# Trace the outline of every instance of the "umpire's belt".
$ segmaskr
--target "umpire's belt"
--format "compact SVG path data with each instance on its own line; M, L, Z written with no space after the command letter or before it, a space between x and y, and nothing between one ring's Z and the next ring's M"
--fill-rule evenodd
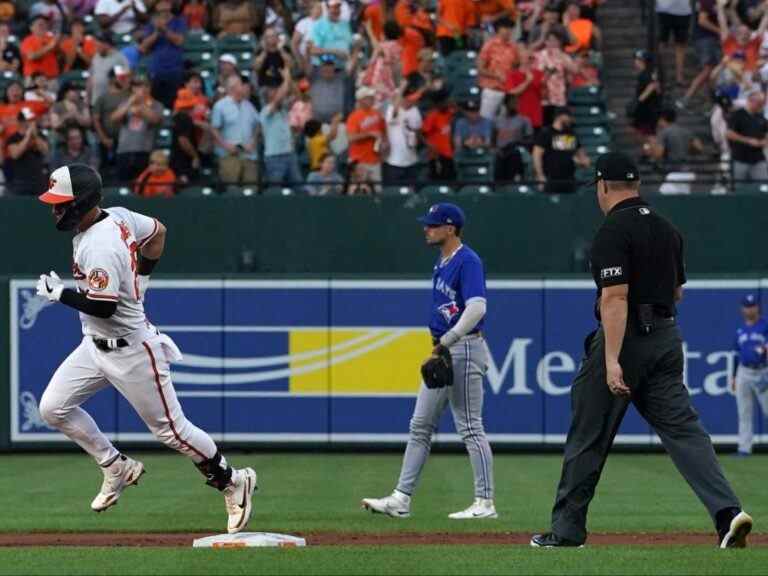
M651 333L656 332L662 329L674 326L676 325L676 319L674 316L670 317L662 317L657 315L653 315L652 320L652 329ZM647 332L642 331L637 321L631 318L627 321L626 334L627 336L649 335Z
M112 339L105 339L93 338L94 345L100 350L104 352L109 352L121 348L128 347L129 343L126 339L122 338Z

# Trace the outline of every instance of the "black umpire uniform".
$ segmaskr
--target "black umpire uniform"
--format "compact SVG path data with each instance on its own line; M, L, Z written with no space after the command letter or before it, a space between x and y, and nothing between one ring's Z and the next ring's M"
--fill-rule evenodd
M596 163L598 192L606 217L594 240L591 253L591 269L597 288L596 314L599 320L600 300L604 288L627 285L627 322L619 358L626 395L619 395L608 387L603 324L585 340L585 358L572 386L572 420L565 447L562 473L552 513L552 532L532 537L531 545L539 547L580 546L586 541L587 512L611 445L630 402L653 427L681 473L714 519L721 543L726 538L728 547L743 545L752 521L741 509L740 503L722 472L709 437L690 402L688 390L683 383L683 356L681 335L675 320L675 299L686 280L683 259L683 240L678 231L635 193L639 183L638 171L632 160L622 154L610 153L600 157Z

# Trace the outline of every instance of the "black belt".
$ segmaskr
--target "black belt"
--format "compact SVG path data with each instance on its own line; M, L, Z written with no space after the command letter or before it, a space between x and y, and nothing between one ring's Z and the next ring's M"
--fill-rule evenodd
M113 339L105 339L93 338L94 345L100 350L104 352L110 352L116 349L121 348L128 347L129 345L128 341L123 338Z
M671 327L676 325L676 319L674 316L670 317L663 317L654 315L652 319L652 332L655 332L661 329ZM641 329L638 322L632 319L630 319L627 324L626 331L626 335L634 336L639 335L646 335L648 334Z

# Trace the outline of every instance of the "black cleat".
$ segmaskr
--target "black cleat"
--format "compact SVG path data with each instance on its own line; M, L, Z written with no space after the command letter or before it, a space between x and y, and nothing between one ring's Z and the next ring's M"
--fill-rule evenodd
M543 534L538 534L533 536L530 542L530 547L545 548L568 547L575 548L580 548L584 547L584 544L557 536L555 533L550 532Z

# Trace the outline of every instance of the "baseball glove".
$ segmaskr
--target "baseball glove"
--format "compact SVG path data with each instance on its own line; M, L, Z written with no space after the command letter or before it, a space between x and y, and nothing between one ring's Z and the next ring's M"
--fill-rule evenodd
M443 345L438 345L431 356L422 364L421 369L422 378L428 389L439 389L453 384L453 375L452 358L449 349Z

